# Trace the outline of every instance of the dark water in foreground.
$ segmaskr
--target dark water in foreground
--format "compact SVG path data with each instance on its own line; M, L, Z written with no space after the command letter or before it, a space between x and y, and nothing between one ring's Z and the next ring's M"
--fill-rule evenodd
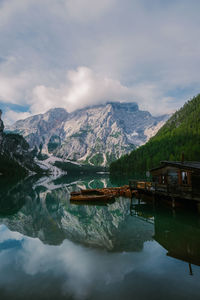
M0 299L164 299L200 299L200 235L200 215L195 211L182 208L160 207L133 199L131 208L129 199L119 198L113 203L106 206L88 206L70 205L69 192L79 187L101 187L114 184L108 178L100 176L96 178L84 178L80 179L67 177L56 180L52 178L30 179L17 183L0 180Z

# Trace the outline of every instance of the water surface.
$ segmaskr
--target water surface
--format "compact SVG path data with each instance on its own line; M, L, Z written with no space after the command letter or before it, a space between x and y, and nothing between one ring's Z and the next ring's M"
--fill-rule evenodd
M60 179L48 178L31 178L18 182L12 182L1 179L0 184L1 197L0 202L0 299L200 299L200 217L197 210L187 209L180 207L173 209L167 206L155 205L149 202L119 198L113 203L105 206L81 205L71 205L69 199L70 192L79 188L93 188L116 185L106 176L101 175L93 177L75 178L65 177Z

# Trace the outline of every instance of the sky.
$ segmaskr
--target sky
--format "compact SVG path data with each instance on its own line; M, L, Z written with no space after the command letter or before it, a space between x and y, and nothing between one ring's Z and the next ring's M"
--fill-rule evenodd
M199 0L85 0L0 0L0 107L4 112L4 121L8 124L31 115L45 112L53 107L64 107L70 112L76 109L109 101L121 101L138 102L140 109L149 111L154 115L158 115L172 112L179 108L188 100L200 92L200 20L199 16L200 6Z

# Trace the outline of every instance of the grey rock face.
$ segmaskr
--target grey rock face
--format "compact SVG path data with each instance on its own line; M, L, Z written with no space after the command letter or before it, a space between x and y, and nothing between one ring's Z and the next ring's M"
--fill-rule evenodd
M38 148L42 146L43 153L52 153L56 156L94 165L100 165L104 166L108 164L113 160L118 158L122 155L147 142L150 137L156 134L159 129L165 122L170 117L166 115L158 117L153 117L148 111L140 111L136 103L107 102L107 104L92 106L69 113L60 108L53 109L44 114L37 115L17 122L8 129L15 132L22 134L29 144L31 148L37 146Z
M0 109L0 162L1 160L0 167L0 173L4 174L6 165L6 169L7 169L14 163L17 169L17 165L18 166L23 169L29 171L41 171L40 169L35 163L33 159L32 155L29 151L29 145L25 139L21 136L17 134L5 134L4 131L4 124L2 120L1 121L2 112ZM3 164L3 170L1 164ZM14 168L13 173L15 170Z

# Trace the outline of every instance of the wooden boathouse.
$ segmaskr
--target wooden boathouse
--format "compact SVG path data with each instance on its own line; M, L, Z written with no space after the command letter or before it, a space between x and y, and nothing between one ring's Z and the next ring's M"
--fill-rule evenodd
M136 192L140 194L145 193L163 196L168 196L174 198L178 198L182 199L200 201L200 162L188 161L161 161L160 166L156 168L149 170L152 177L152 181L151 182L131 180L129 184L132 193Z

